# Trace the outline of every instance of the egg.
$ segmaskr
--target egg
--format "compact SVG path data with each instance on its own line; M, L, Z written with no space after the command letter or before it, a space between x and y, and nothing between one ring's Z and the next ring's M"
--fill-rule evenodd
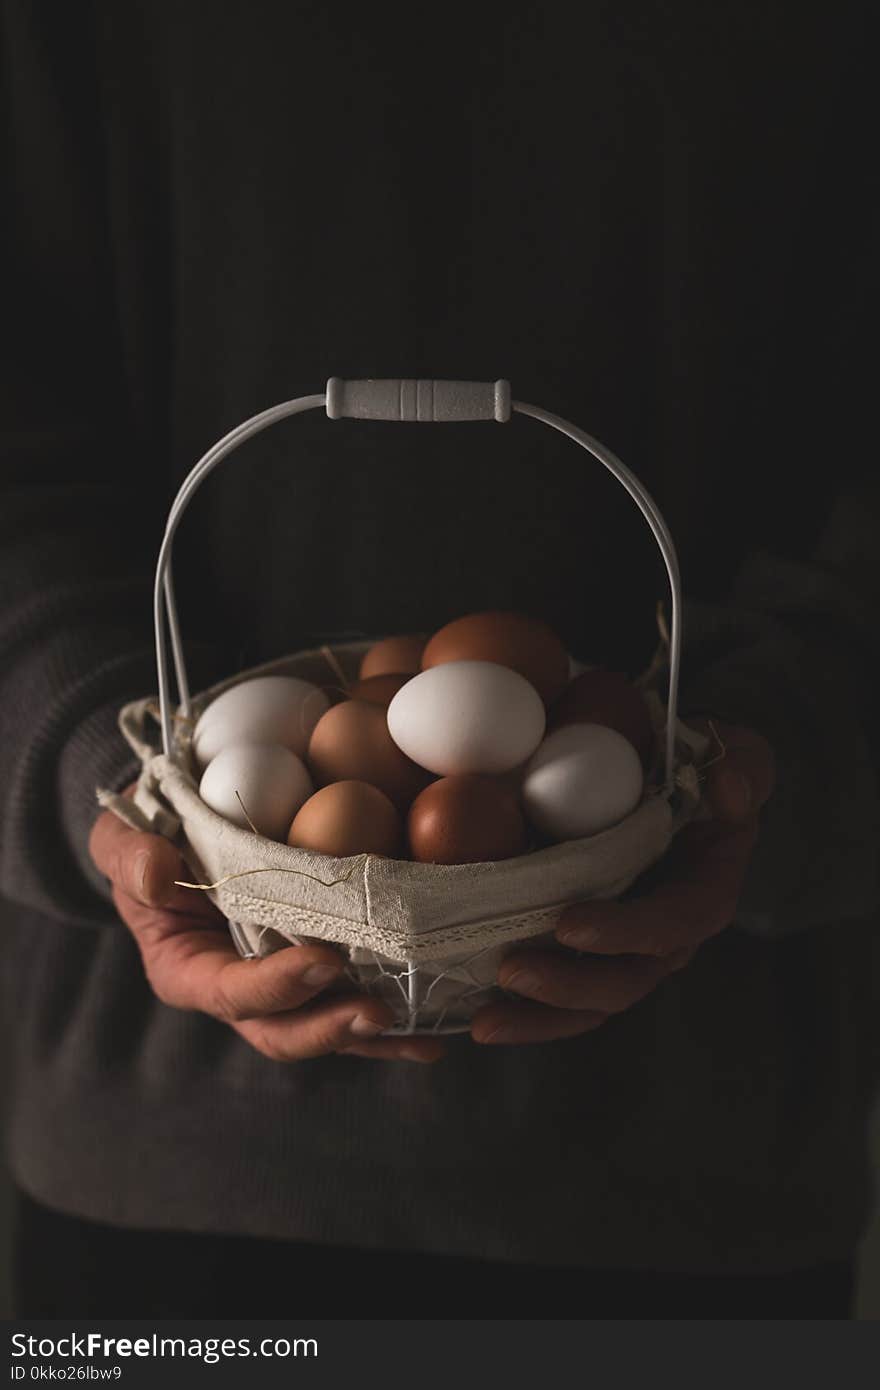
M426 670L449 662L471 660L494 662L516 671L535 687L546 704L551 703L563 689L569 679L569 656L561 641L545 623L522 614L507 612L486 612L463 617L448 624L431 637L422 656L422 669Z
M377 788L362 781L346 780L333 783L315 792L298 811L287 835L289 845L336 857L343 857L369 853L390 857L398 856L402 846L403 828L400 816L389 798Z
M424 769L415 765L392 739L387 726L385 710L379 705L359 700L350 700L329 709L316 724L309 744L307 760L318 786L344 780L354 780L367 782L383 791L401 811L405 811L414 798L431 779Z
M527 759L539 744L545 729L544 705L534 686L514 670L485 661L454 661L425 670L405 684L392 699L387 712L387 726L394 743L417 764L441 775L505 773Z
M570 682L548 713L548 731L553 731L568 724L579 722L600 724L616 730L636 748L645 769L648 765L654 752L655 736L647 705L641 693L623 673L595 668L583 672Z
M227 689L209 704L196 723L192 744L195 760L203 768L226 746L243 743L279 743L298 756L304 756L313 728L329 706L328 698L316 685L298 678L275 675L245 680Z
M639 804L643 788L642 766L636 749L616 730L596 724L577 723L565 726L548 735L530 761L523 779L521 793L526 815L539 832L556 842L593 835L619 822Z
M350 698L362 700L379 705L386 709L390 701L400 688L411 678L410 674L385 673L357 680L352 685L349 692Z
M224 818L245 829L255 827L258 833L270 839L283 840L295 815L313 791L313 784L302 761L285 746L268 743L240 743L227 746L214 756L205 769L199 785L199 795L206 804Z
M359 673L360 679L389 674L416 674L420 668L421 658L425 645L424 637L413 635L404 635L385 638L372 646L364 656L361 662Z
M423 790L410 807L407 826L410 850L413 858L422 862L452 864L493 861L512 857L524 853L527 847L527 828L516 795L508 788L491 778L474 775L443 777Z

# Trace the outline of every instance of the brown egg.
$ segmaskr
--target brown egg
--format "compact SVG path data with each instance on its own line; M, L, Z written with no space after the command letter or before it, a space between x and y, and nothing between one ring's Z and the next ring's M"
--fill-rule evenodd
M413 677L409 674L400 674L386 673L357 680L351 685L349 697L379 705L386 710L397 691Z
M524 853L527 848L527 830L516 794L497 779L476 775L457 775L439 779L421 792L410 808L407 829L412 857L418 861L445 864L481 862L510 858Z
M425 646L425 638L417 635L403 635L385 638L377 643L368 650L362 660L359 673L361 680L380 675L393 674L406 674L413 675L419 673L421 657Z
M367 782L383 791L401 811L405 811L415 797L432 779L431 774L413 763L394 743L388 731L385 711L381 706L360 700L349 700L331 708L321 717L312 734L307 753L307 762L317 784L321 786L344 780L355 780Z
M403 830L401 817L388 797L376 787L361 781L347 780L331 784L314 793L303 805L291 825L287 838L289 845L337 857L371 853L388 857L396 857L402 848Z
M584 671L571 682L549 711L547 732L574 723L593 723L612 728L625 737L636 749L645 768L650 764L655 744L655 737L647 705L641 694L623 673L599 669Z
M547 705L560 694L567 682L569 673L569 657L561 641L545 623L522 614L503 612L485 612L457 619L438 631L429 641L422 656L422 669L460 660L480 660L494 662L515 670L533 684Z

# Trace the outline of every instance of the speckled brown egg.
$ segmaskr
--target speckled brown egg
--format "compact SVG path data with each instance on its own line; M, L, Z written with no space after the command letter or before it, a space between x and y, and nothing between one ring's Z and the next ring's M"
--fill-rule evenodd
M396 857L402 851L403 827L400 815L388 797L376 787L363 781L346 780L333 783L317 791L304 803L290 827L287 837L288 845L340 858L369 853L389 857Z
M409 674L399 674L388 673L357 680L352 685L349 693L351 698L366 701L386 709L397 691L413 677Z
M458 864L506 859L524 853L528 846L526 825L516 794L497 779L478 775L458 775L441 778L423 790L410 807L407 828L410 851L414 859L427 863Z
M546 624L529 616L508 612L484 612L463 617L448 624L431 637L422 656L422 669L460 660L490 661L511 668L531 682L547 705L556 699L567 683L569 674L569 656L562 642Z
M417 635L400 635L386 638L373 645L366 653L361 662L359 673L360 679L389 674L404 674L415 675L420 669L420 663L425 644L425 637Z
M416 765L394 743L388 731L385 710L379 705L360 700L348 700L327 710L315 727L309 743L307 761L315 781L320 786L344 780L364 781L384 792L401 812L405 811L417 795L431 780L431 774Z
M548 713L548 734L563 726L575 723L592 723L615 729L636 748L644 769L648 767L654 753L655 737L647 705L640 691L620 672L595 668L584 672L571 681Z

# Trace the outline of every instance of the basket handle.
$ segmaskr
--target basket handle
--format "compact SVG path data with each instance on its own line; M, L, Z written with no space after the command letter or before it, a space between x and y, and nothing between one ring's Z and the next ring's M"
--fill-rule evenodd
M658 507L639 481L610 450L560 416L510 398L510 384L502 380L488 383L386 379L352 381L330 378L325 392L300 397L269 408L238 425L209 449L184 480L171 506L157 562L154 589L154 621L163 751L173 757L172 703L166 634L170 641L181 713L190 715L191 700L173 582L172 559L174 535L186 509L204 478L228 455L248 439L282 419L324 406L330 419L349 418L435 422L493 420L506 424L512 412L532 417L565 435L602 463L630 494L649 524L665 564L671 591L669 678L665 740L665 779L667 791L673 788L676 719L681 648L681 586L677 555L672 538Z

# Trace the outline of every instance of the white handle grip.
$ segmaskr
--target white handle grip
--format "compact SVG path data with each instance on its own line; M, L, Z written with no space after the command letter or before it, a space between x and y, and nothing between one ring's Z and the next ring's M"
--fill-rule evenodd
M333 377L327 382L326 407L328 417L334 420L345 417L376 420L431 423L494 420L503 423L509 421L511 408L510 383L503 379L492 383L421 379L382 379L348 380Z

